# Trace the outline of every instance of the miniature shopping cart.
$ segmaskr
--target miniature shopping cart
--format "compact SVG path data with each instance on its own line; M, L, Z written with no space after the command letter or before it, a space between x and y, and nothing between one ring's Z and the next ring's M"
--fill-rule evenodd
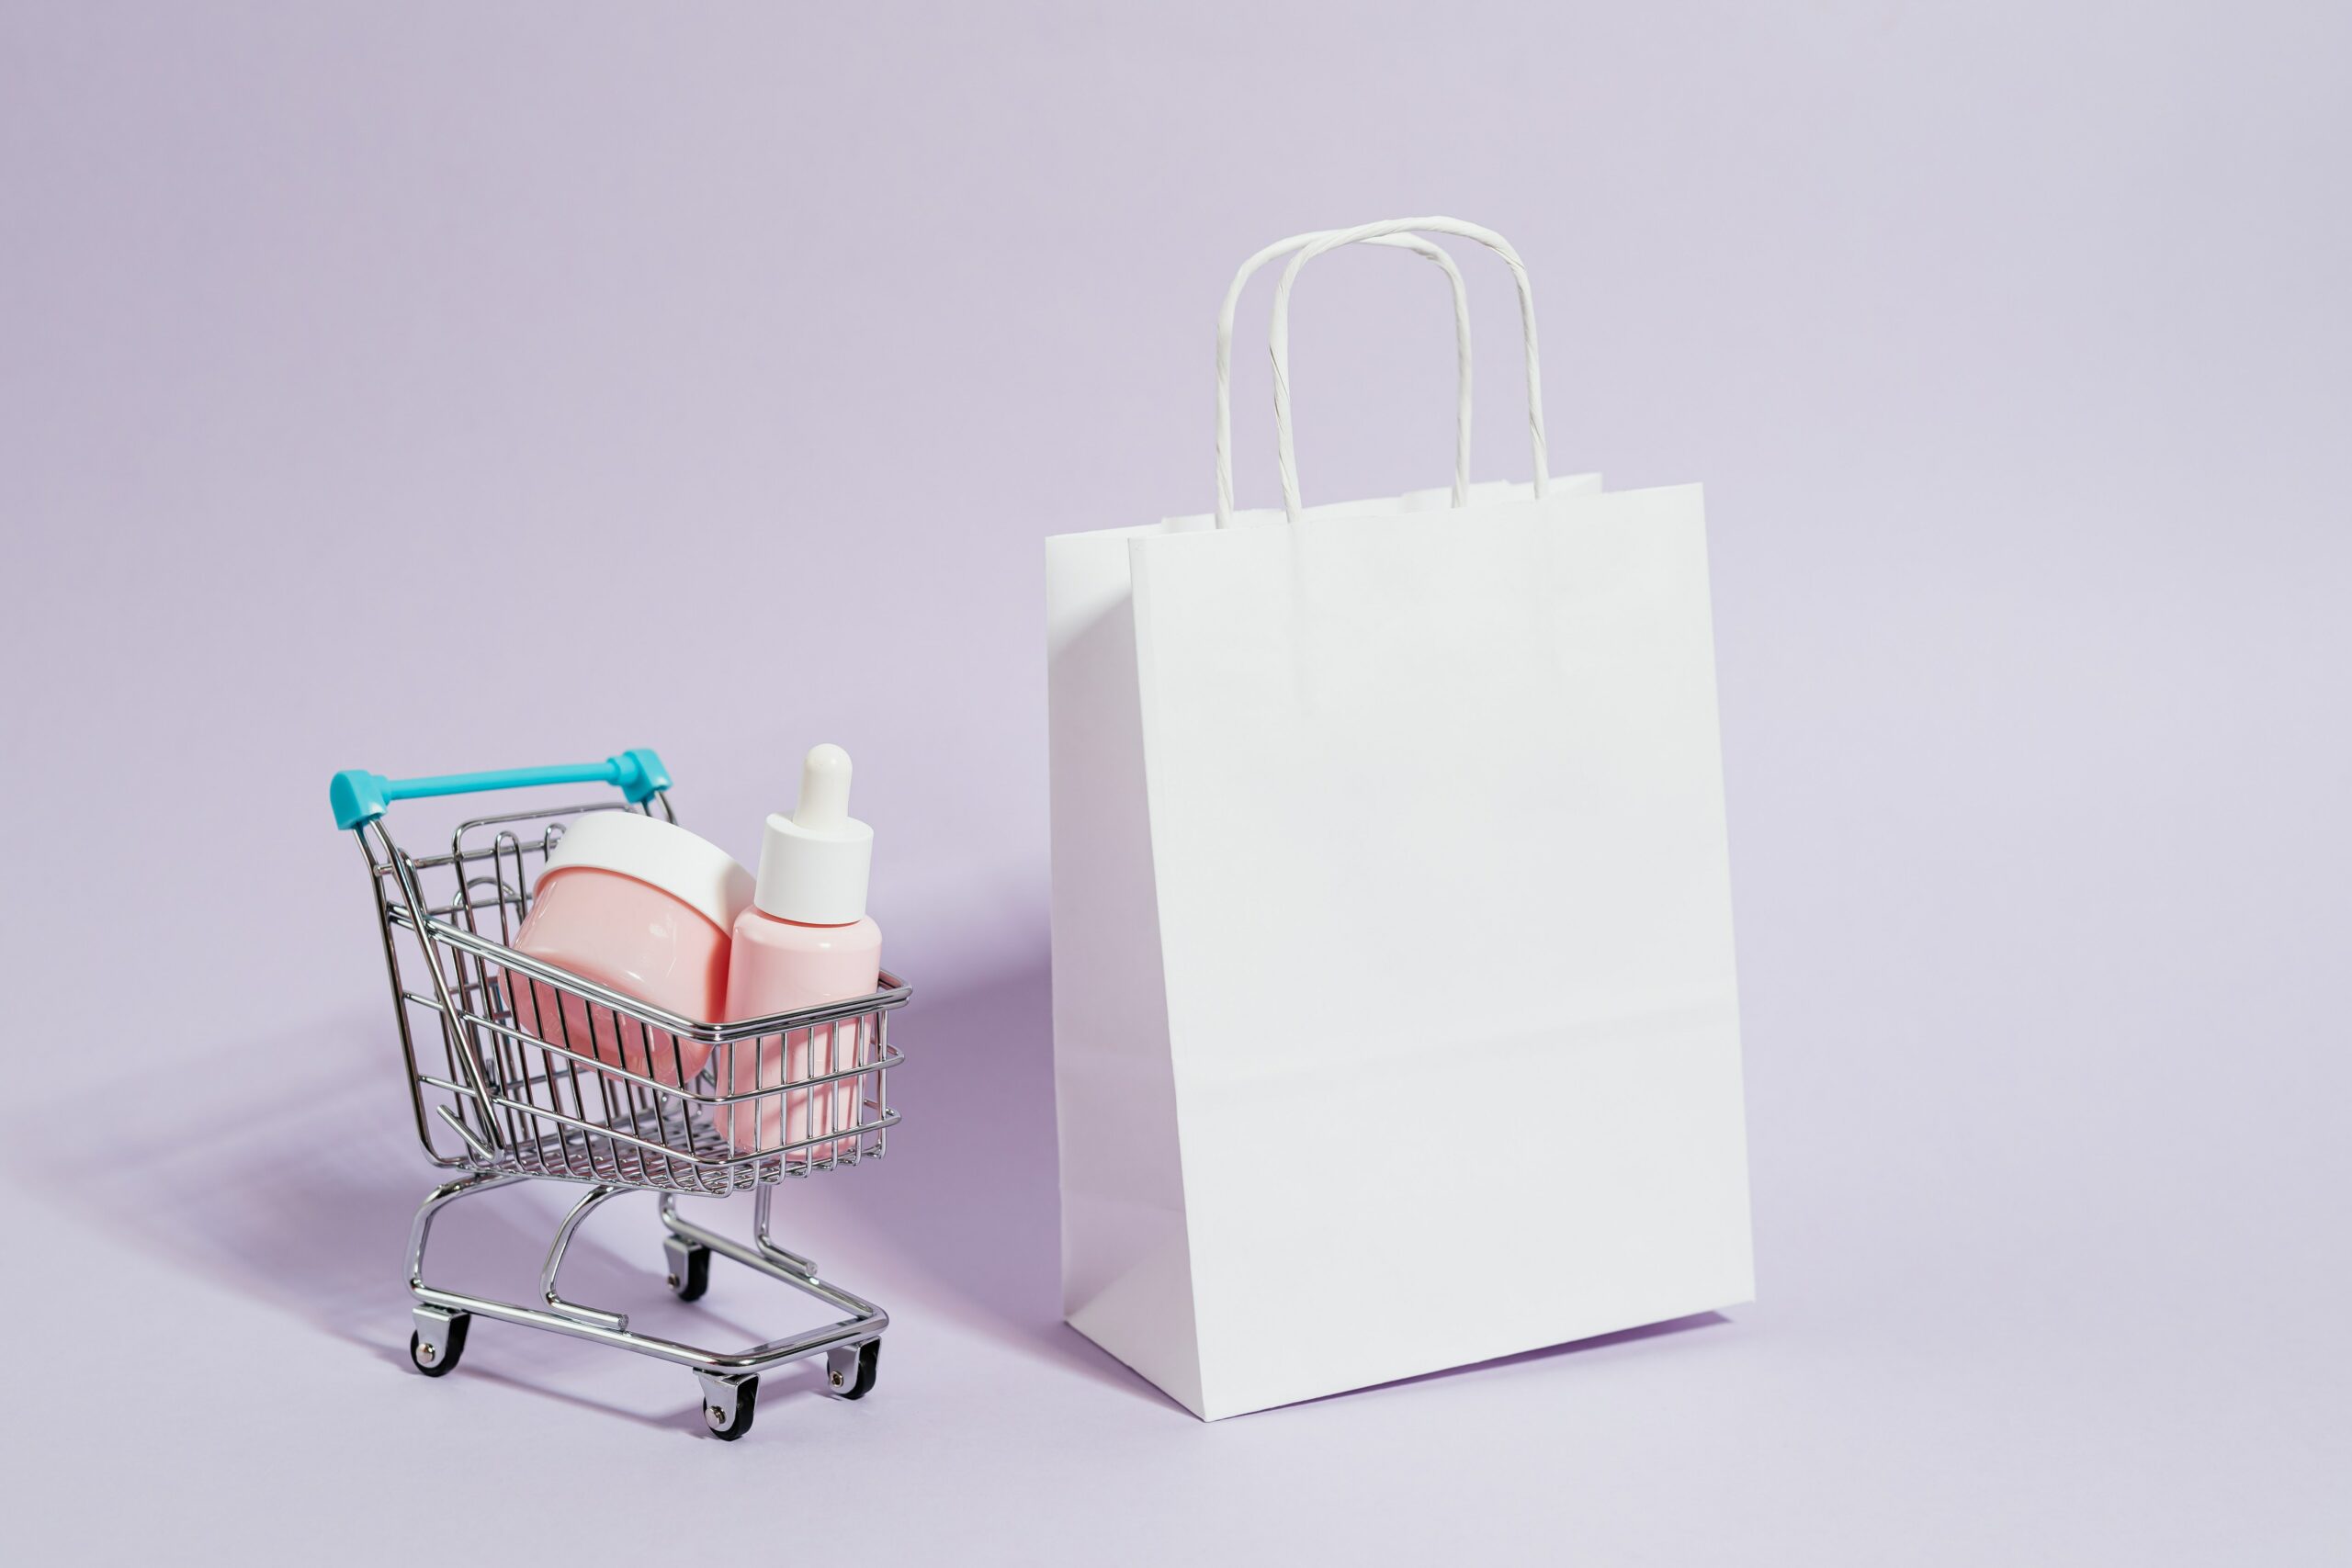
M432 1163L464 1174L428 1193L413 1222L408 1258L414 1321L410 1356L419 1372L439 1378L458 1366L474 1314L623 1348L694 1370L711 1434L731 1441L752 1427L759 1375L799 1359L824 1356L830 1393L856 1400L873 1388L886 1313L819 1276L814 1263L770 1239L770 1199L780 1182L880 1157L897 1114L888 1106L887 1075L900 1060L887 1043L888 1013L907 1002L909 989L886 973L876 992L804 1010L720 1025L673 1016L511 949L540 868L570 822L598 809L656 813L674 823L667 772L654 752L637 749L596 763L395 780L359 771L335 774L331 792L338 827L356 832L368 863L418 1134ZM637 1189L658 1192L669 1287L685 1302L705 1293L712 1255L723 1256L848 1314L822 1328L729 1353L632 1332L624 1314L565 1300L557 1280L567 1248L586 1217L611 1198ZM423 1267L434 1218L452 1201L536 1177L583 1187L557 1229L540 1272L541 1302L522 1305L428 1285ZM458 826L447 852L414 857L396 846L382 818L392 801L585 782L616 785L621 799L479 818ZM687 1220L676 1208L680 1194L724 1195L752 1193L752 1239L747 1244ZM546 987L562 1000L526 1010L527 1021L553 1020L548 1040L517 1022L515 987ZM762 1119L777 1133L743 1140L763 1146L737 1153L725 1130ZM807 1106L838 1106L813 1137ZM831 1049L807 1048L817 1034L831 1034Z

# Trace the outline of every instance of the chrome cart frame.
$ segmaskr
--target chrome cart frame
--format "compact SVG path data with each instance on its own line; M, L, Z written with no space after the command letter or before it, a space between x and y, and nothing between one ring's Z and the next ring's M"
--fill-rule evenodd
M667 772L653 752L639 749L596 763L398 780L356 771L335 774L331 792L338 827L355 832L368 861L419 1140L434 1165L465 1173L429 1192L414 1218L407 1257L414 1321L410 1358L420 1373L439 1378L457 1367L475 1314L655 1356L695 1371L710 1433L731 1441L751 1429L760 1375L791 1361L823 1355L829 1393L857 1400L874 1387L886 1312L819 1276L816 1265L771 1238L771 1198L780 1182L881 1157L899 1114L888 1105L887 1074L901 1061L888 1043L888 1014L908 1001L909 988L887 973L875 993L808 1010L720 1025L676 1017L512 949L539 869L569 822L592 810L635 810L675 822ZM557 1284L565 1254L582 1222L612 1198L631 1190L658 1191L668 1285L684 1302L703 1296L712 1256L723 1257L847 1314L825 1327L728 1352L632 1332L626 1314L566 1300ZM424 1259L435 1218L451 1202L535 1178L584 1187L559 1225L541 1267L539 1302L517 1304L426 1283ZM382 820L395 800L593 781L616 785L623 799L475 818L458 826L447 853L413 857L396 845ZM687 1219L676 1208L680 1194L722 1195L752 1193L752 1238L748 1244Z

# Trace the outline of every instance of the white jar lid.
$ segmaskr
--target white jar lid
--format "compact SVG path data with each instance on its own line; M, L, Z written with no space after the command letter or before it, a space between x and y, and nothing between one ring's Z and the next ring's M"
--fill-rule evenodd
M736 919L752 900L754 885L752 875L723 851L692 832L668 821L632 811L608 810L586 813L571 822L548 856L540 879L566 868L593 868L627 875L658 888L696 910L722 931L730 931Z

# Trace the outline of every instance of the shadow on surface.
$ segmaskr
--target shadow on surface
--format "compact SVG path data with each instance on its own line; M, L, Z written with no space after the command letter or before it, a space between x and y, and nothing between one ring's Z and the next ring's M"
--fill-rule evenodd
M407 1372L411 1318L403 1263L413 1215L427 1190L458 1173L434 1168L419 1150L390 1022L369 1014L227 1047L17 1120L8 1143L17 1176L97 1230L202 1279L287 1313ZM567 1253L560 1282L568 1297L629 1313L632 1326L664 1337L726 1346L750 1344L828 1320L822 1305L785 1289L685 1305L670 1296L652 1197L619 1198L581 1227ZM442 1210L433 1231L425 1277L447 1287L515 1302L537 1301L538 1270L563 1208L582 1190L569 1183L527 1183L460 1200ZM555 1335L477 1320L461 1376L480 1376L562 1403L663 1428L701 1431L700 1398L681 1369L674 1406L618 1404L589 1393L600 1348ZM763 1395L820 1392L820 1373L804 1363L763 1380ZM86 1157L87 1106L103 1103L116 1146L101 1163ZM733 1304L757 1305L763 1326L755 1329L731 1314Z
M418 1147L395 1038L380 1015L356 1011L298 1032L243 1041L15 1121L10 1155L17 1175L107 1235L277 1309L406 1370L410 1320L402 1262L413 1215L427 1190L458 1173L431 1167ZM1157 1403L1166 1397L1061 1322L1049 995L1041 932L1035 962L976 982L922 986L892 1031L908 1066L892 1077L892 1100L905 1117L882 1161L784 1184L775 1202L776 1236L888 1307L902 1325L933 1316L976 1331L1023 1356ZM652 1197L621 1197L582 1226L565 1258L562 1287L570 1298L629 1313L633 1328L717 1347L754 1343L829 1319L822 1305L787 1290L734 1284L738 1270L718 1261L710 1299L688 1307L668 1294ZM573 1184L530 1182L453 1202L436 1219L425 1273L440 1285L521 1303L537 1300L538 1268ZM599 1348L546 1333L478 1321L464 1370L555 1400L660 1427L699 1429L699 1400L664 1416L590 1396ZM93 1165L83 1136L90 1103L105 1103L119 1152ZM748 1229L748 1201L686 1201L696 1217L738 1232ZM804 1362L763 1380L763 1401L799 1386L820 1393L821 1371ZM731 1317L735 1306L757 1313L757 1329ZM869 1271L888 1279L888 1292L862 1282Z

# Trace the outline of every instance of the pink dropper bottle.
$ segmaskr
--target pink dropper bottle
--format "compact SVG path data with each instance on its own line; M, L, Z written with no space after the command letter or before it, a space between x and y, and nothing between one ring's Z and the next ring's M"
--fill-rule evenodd
M865 912L873 840L870 827L847 816L852 759L839 745L820 744L806 754L799 800L792 815L768 818L753 897L734 922L724 1015L729 1022L800 1010L873 992L878 980L880 931ZM852 1152L854 1137L815 1144L831 1133L856 1128L860 1078L852 1077L815 1089L791 1089L726 1108L720 1128L738 1155L807 1144L795 1156L819 1161ZM860 1063L865 1020L853 1019L732 1045L729 1092L747 1092L850 1069Z

